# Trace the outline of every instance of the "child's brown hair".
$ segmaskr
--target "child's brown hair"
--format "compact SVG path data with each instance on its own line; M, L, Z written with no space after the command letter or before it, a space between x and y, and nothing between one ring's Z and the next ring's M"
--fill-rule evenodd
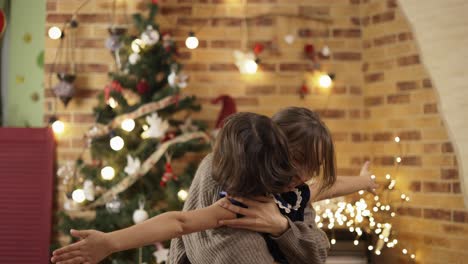
M335 151L331 135L328 129L316 113L306 108L298 107L288 107L277 112L272 119L281 129L287 137L291 155L295 165L300 173L305 173L313 177L318 177L322 172L322 178L320 179L322 190L330 187L335 183L336 179Z
M222 187L228 194L248 197L282 192L294 176L298 174L292 164L286 138L282 131L268 117L252 113L237 113L228 118L218 136L214 148L213 153L212 176Z

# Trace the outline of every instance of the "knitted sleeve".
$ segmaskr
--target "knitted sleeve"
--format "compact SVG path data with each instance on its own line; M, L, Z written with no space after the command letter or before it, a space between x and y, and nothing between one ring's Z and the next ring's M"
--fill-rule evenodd
M315 225L315 210L310 206L305 209L305 217L304 222L292 222L288 217L290 228L279 237L274 237L270 236L278 245L281 249L289 263L300 264L318 264L325 263L330 245L326 234Z
M244 230L223 227L186 235L181 238L172 240L171 244L169 260L169 264L183 264L187 263L200 264L225 264L229 263L244 264L272 264L274 261L268 250L266 243L262 236L255 232ZM184 205L184 210L191 210L206 207L212 204L218 200L221 187L212 179L211 172L212 155L210 154L203 160L198 169L190 188L188 197Z

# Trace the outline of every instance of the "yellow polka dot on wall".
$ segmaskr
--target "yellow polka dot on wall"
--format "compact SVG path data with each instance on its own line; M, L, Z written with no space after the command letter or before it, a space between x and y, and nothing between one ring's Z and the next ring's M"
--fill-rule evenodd
M32 37L31 33L25 33L23 36L23 41L27 44L31 43L32 39Z

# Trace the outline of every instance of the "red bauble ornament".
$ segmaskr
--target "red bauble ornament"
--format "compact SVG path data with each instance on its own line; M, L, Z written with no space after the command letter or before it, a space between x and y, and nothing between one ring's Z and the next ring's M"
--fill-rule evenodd
M161 179L160 184L161 187L165 187L168 181L172 179L175 180L177 180L177 176L175 175L174 174L170 162L166 162L165 167L165 171Z
M123 87L121 85L118 81L114 80L104 88L105 100L108 101L110 97L110 96L113 91L121 93L123 91Z
M304 98L306 94L309 94L309 89L305 83L300 87L300 88L298 92L301 98Z
M256 43L253 50L255 55L259 55L264 49L264 45L260 43Z
M2 8L1 10L0 8L0 37L2 36L5 31L7 25L7 21L5 13Z
M152 4L157 5L158 4L158 0L152 0Z
M306 44L304 47L304 51L307 57L313 60L315 59L315 49L314 45L310 44Z
M146 80L142 79L144 80L139 81L137 85L137 89L138 93L143 95L144 94L148 93L150 88L149 84Z

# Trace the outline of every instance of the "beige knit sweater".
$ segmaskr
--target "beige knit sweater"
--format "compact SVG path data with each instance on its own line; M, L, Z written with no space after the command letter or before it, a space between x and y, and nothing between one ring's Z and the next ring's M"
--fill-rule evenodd
M251 231L223 227L187 235L172 240L170 249L169 264L185 264L189 263L200 264L272 264L274 261L268 250L266 243L261 234ZM315 212L311 209L306 209L305 222L293 222L288 219L290 227L284 234L277 238L273 237L285 255L289 263L293 264L308 263L306 264L325 263L329 246L328 238L324 232L315 226ZM192 210L209 206L218 200L221 187L211 178L212 154L209 154L201 163L192 182L187 200L185 202L183 210Z

